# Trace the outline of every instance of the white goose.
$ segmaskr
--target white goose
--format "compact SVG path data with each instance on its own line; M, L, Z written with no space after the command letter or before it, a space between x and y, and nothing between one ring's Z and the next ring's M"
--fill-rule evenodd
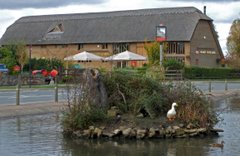
M175 103L172 103L172 107L171 108L167 113L167 117L169 121L171 121L175 119L176 113L175 106L178 106L177 103L173 102Z

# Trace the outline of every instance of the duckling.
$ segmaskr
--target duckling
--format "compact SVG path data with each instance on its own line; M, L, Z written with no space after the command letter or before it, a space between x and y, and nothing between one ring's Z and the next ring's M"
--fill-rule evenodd
M167 112L167 117L169 121L173 121L175 119L176 115L175 106L178 106L177 103L174 102L172 105L171 109Z
M221 141L221 143L217 143L211 144L210 143L211 147L223 148L224 146L224 141Z

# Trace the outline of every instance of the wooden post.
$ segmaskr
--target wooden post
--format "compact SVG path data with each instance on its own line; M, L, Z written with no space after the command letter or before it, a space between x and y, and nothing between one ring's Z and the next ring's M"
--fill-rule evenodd
M21 85L17 84L16 91L16 105L20 105L20 86Z
M211 81L209 81L209 91L210 93L212 88L211 85Z
M226 79L225 80L225 91L229 90L228 89L228 83Z
M58 81L56 80L58 80L56 75L55 80L55 103L58 103Z

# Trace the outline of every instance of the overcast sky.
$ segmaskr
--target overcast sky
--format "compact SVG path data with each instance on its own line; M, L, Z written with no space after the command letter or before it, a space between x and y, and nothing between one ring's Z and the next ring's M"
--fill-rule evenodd
M153 8L178 7L193 6L203 11L203 5L207 6L207 15L214 20L215 25L219 35L219 40L223 50L226 54L226 39L228 35L231 24L234 19L240 18L240 0L176 0L115 0L0 0L0 38L6 30L6 28L19 18L23 16L37 15L56 14L74 13L97 12L105 11L128 10L136 9Z

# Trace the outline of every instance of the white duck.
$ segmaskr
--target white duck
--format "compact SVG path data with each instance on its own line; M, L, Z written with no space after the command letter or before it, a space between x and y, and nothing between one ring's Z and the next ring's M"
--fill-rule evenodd
M175 103L172 103L172 107L171 108L167 113L167 117L169 121L171 121L175 119L176 113L175 106L178 106L177 103L173 102Z

